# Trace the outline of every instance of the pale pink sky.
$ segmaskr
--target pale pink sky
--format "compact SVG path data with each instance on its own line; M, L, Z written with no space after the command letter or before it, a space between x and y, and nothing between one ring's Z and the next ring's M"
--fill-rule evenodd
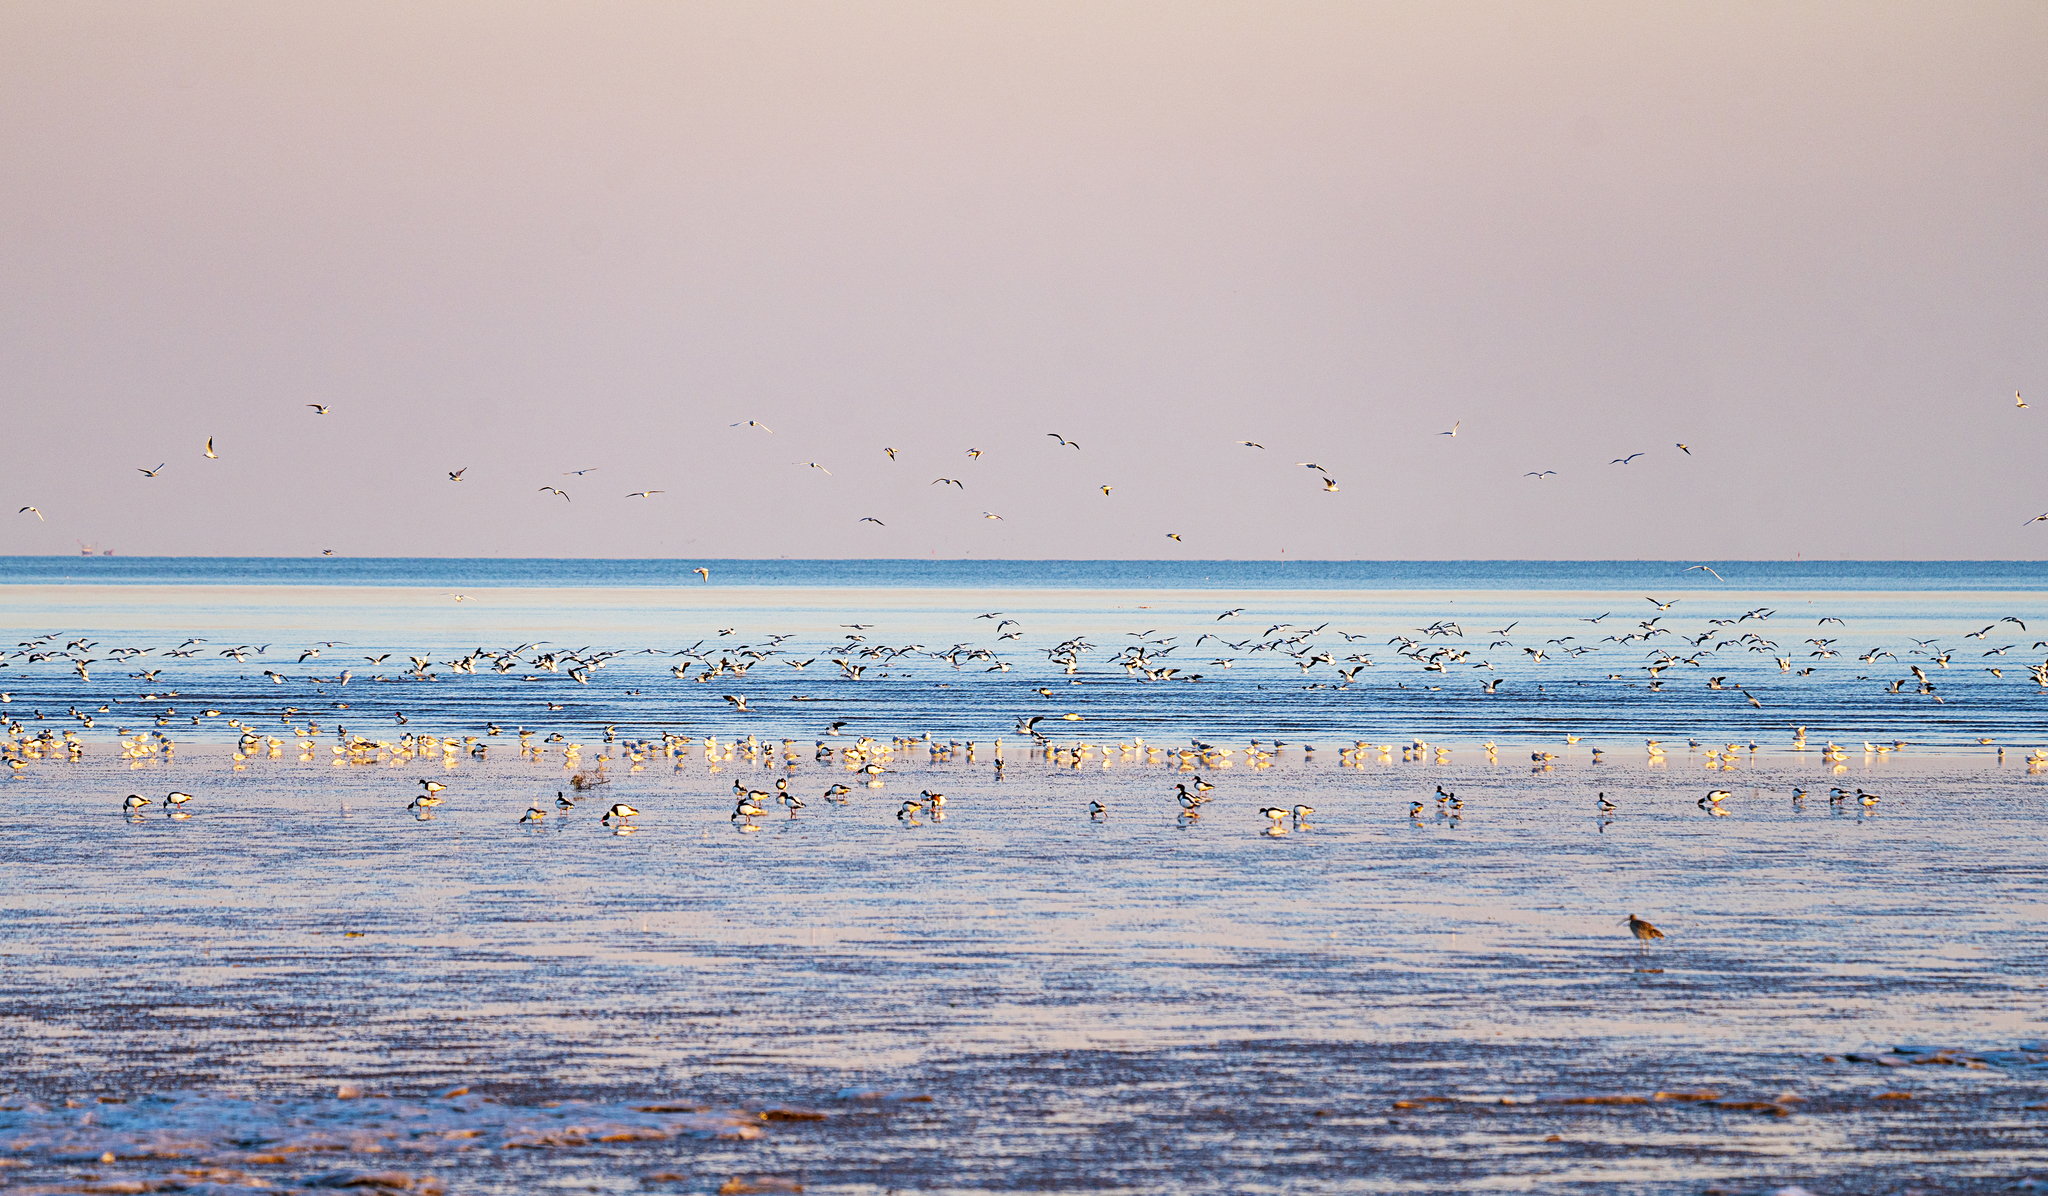
M0 3L0 403L10 435L0 553L71 552L82 539L125 553L421 555L1451 557L2038 557L2048 545L2048 469L2048 4L2001 4L98 4Z

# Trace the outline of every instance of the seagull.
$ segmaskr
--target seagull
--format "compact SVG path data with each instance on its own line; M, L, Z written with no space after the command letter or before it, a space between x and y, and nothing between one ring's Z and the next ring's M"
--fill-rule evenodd
M892 447L886 447L882 450L887 455L890 460L895 461L897 450Z
M463 480L462 475L466 472L467 467L447 473L448 479L452 482L459 482Z
M1714 576L1718 580L1725 580L1714 570L1710 567L1703 565L1688 566L1684 571L1703 570Z
M329 407L326 405L310 403L305 405L314 410L317 415L323 416L329 413Z
M574 471L565 471L562 476L582 476L590 472L596 471L599 467L590 467L590 468Z
M970 459L977 459L982 455L983 450L976 448L971 448L965 452Z
M708 568L701 567L690 571L699 575L703 581L708 583L709 577L709 573Z
M983 514L983 518L993 520L1002 520L1003 517L992 512L985 512Z
M203 455L207 458L212 459L217 459L218 455L214 449L213 438L209 437L206 443L205 451Z
M1047 433L1048 436L1057 440L1062 446L1075 448L1077 451L1081 447L1077 442L1069 440L1057 433Z
M1243 613L1246 608L1232 608L1217 616L1217 621Z
M1182 536L1177 533L1166 533L1167 538L1171 539L1178 542L1182 541ZM2048 515L2044 515L2043 518L2048 520Z
M138 467L138 471L143 473L146 476L152 478L156 477L158 472L164 467L164 463L160 463L160 465L154 469L146 469Z
M1528 477L1533 477L1540 480L1541 478L1554 475L1556 471L1547 470L1539 472L1532 472L1526 473L1521 476Z
M1675 447L1677 447L1687 455L1691 455L1689 447L1682 443L1675 443Z
M956 479L941 477L933 481L930 485L943 484L951 484L964 491L964 483Z
M1657 599L1646 596L1645 600L1652 603L1656 610L1661 612L1666 611L1679 600L1672 600L1668 602L1659 602Z
M569 496L566 492L551 486L540 487L538 492L549 492L561 497L566 501L571 501Z
M741 427L758 428L765 432L772 433L773 430L755 420L749 420L742 423L735 423L728 426L734 427Z
M1255 448L1264 450L1266 446L1257 442L1247 440L1239 442L1242 446Z
M643 490L645 491L628 493L625 497L637 497L646 498L656 494L665 493L665 490Z
M1318 464L1311 462L1294 463L1299 466L1325 473L1327 475L1328 471Z
M1645 454L1638 452L1623 458L1610 460L1610 464L1621 464L1625 465L1631 463L1634 458Z
M830 477L831 471L815 461L805 463L809 468L818 470L825 473Z
M2020 392L2016 391L2015 396L2016 409L2027 409L2029 405L2022 399Z
M1325 492L1338 492L1339 487L1333 477L1326 477L1323 481L1323 488Z
M1453 428L1448 431L1439 433L1441 435L1456 437L1462 420L1454 422Z
M2039 522L2048 521L2048 513L2043 513L2023 523L2023 527L2027 526L2034 522ZM35 508L24 508L24 510L31 510Z
M39 509L33 506L25 506L19 509L18 513L28 513L32 512L37 514L39 521L46 521L42 513ZM2041 519L2048 520L2048 515L2044 515Z
M874 517L862 517L858 522L868 522L876 524L878 526L887 526L884 522Z
M1111 485L1104 485L1098 488L1104 496L1109 496L1113 488Z

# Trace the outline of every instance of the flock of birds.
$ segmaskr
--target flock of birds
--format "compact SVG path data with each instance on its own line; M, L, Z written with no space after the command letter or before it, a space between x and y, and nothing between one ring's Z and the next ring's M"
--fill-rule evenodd
M1323 493L1339 493L1338 480L1321 464L1310 460L1294 463L1316 474ZM1083 450L1081 441L1055 431L1045 433L1057 449ZM535 492L573 503L572 495L556 483L538 486ZM775 431L757 419L732 422L730 428L771 434ZM967 483L959 477L941 476L932 480L930 486L949 486L964 491ZM647 488L624 493L626 499L650 499L668 492L662 489ZM1609 460L1608 466L1628 466L1647 453L1638 450ZM154 467L136 467L144 479L157 479L168 465L167 460ZM469 466L445 471L448 483L463 483L467 478ZM830 475L832 471L819 461L791 462L796 466ZM200 456L210 460L219 460L213 437L207 438ZM1523 476L1540 481L1557 475L1558 470L1545 469L1526 472ZM560 476L581 478L598 471L598 466L566 471ZM34 514L38 520L46 520L42 509L32 504L19 507L18 514ZM331 415L331 405L306 403L317 418ZM891 463L898 461L901 449L883 445L878 449ZM853 522L886 527L885 521L874 515L861 515ZM984 449L971 446L963 453L970 463L984 457ZM1236 442L1239 447L1265 452L1265 444L1249 439ZM1115 483L1100 483L1096 488L1105 499L1113 496ZM1461 419L1438 436L1457 438L1462 425ZM1672 448L1691 458L1693 449L1683 442L1675 442ZM998 521L1005 519L998 512L983 510L982 519ZM2048 521L2048 511L2026 521L2024 526ZM1183 533L1167 530L1164 538L1183 543ZM2015 409L2022 410L2029 408L2019 392L2015 392ZM333 549L323 549L323 555L333 555Z

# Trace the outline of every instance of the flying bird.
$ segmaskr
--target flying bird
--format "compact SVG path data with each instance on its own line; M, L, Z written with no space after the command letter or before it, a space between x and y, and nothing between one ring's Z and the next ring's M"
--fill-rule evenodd
M985 512L983 514L983 518L993 520L1002 520L1003 517L992 512Z
M1318 464L1311 462L1294 463L1299 466L1322 472L1326 474L1329 472Z
M773 430L755 420L749 420L742 423L735 423L728 426L734 427L741 427L758 428L765 432L772 433Z
M707 568L701 567L690 571L699 575L703 581L708 583L709 577L709 572Z
M1540 480L1541 478L1554 475L1556 471L1544 470L1546 471L1524 473L1523 477L1533 477Z
M2022 399L2020 392L2016 391L2015 394L2016 409L2027 409L2029 405Z
M656 494L665 493L665 490L642 490L644 491L628 493L625 497L638 497L645 498Z
M17 513L28 513L32 512L37 514L39 521L46 521L39 509L33 506L24 506ZM2042 519L2048 519L2048 515L2044 515Z
M317 415L323 416L329 413L329 407L326 405L309 403L305 405L314 410Z
M1045 434L1055 439L1063 446L1074 448L1078 450L1081 446L1077 442L1069 440L1056 432Z
M1339 488L1334 478L1326 476L1323 480L1323 488L1325 492L1338 492Z
M965 452L970 459L977 459L982 455L983 450L976 448L971 448Z
M601 467L590 467L590 468L574 471L565 471L562 476L581 476L594 471Z
M1635 458L1645 454L1638 452L1625 457L1611 460L1609 464L1621 464L1625 465L1631 463Z
M2048 513L2043 513L2023 523L2023 527L2029 525L2034 522L2048 521ZM24 508L24 510L32 509L34 508Z
M1247 440L1239 442L1242 446L1255 448L1263 450L1266 446L1259 443Z
M452 482L459 482L463 480L462 475L466 472L467 467L447 473L448 479Z
M1113 487L1109 485L1104 485L1100 487L1101 493L1105 496L1110 496Z
M934 480L931 485L941 484L951 484L959 488L964 490L964 483L956 479L942 477Z
M1714 570L1710 567L1703 565L1688 566L1684 571L1703 570L1714 576L1718 580L1725 580Z
M892 447L885 447L883 450L890 460L895 461L897 450Z
M151 478L156 477L159 471L164 467L164 463L159 463L161 464L153 469L138 468L138 471Z
M1166 533L1167 538L1171 539L1178 542L1182 540L1182 536L1177 533ZM2048 518L2048 516L2044 516L2044 518Z
M1453 428L1447 431L1438 434L1455 437L1461 425L1462 421L1460 420L1455 422Z
M549 492L561 497L566 501L571 501L569 495L564 491L552 486L543 486L536 492Z
M862 517L858 522L870 522L880 526L886 526L885 522L873 517Z
M203 454L206 458L213 459L217 459L218 455L214 449L213 438L209 437Z
M805 463L809 468L818 470L825 473L830 477L831 471L815 461Z
M1677 447L1687 455L1691 455L1689 447L1682 443L1675 443L1675 447Z

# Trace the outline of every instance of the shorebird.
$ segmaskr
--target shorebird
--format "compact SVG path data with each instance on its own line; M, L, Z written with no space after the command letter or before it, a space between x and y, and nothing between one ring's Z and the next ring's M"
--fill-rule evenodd
M1682 443L1677 443L1674 445L1687 455L1691 455L1689 447Z
M1441 435L1455 437L1458 433L1462 420L1454 422L1453 428L1447 431L1438 434Z
M709 577L709 573L708 568L701 567L690 571L701 576L703 581L708 583Z
M750 819L760 815L765 809L754 800L751 793L746 793L738 797L731 819L735 820Z
M443 799L426 794L422 794L413 799L406 808L410 810L425 810L443 803Z
M1718 580L1725 580L1714 570L1710 567L1705 565L1696 565L1688 567L1684 571L1703 570L1714 576Z
M863 517L857 522L867 522L876 524L878 526L887 526L884 522L874 517Z
M1604 792L1596 794L1596 805L1599 810L1604 813L1610 813L1614 811L1618 808L1617 804L1605 798Z
M1113 488L1111 485L1103 485L1098 488L1104 496L1109 496Z
M947 484L951 484L964 491L964 483L956 479L945 477L941 477L934 480L930 485Z
M1049 432L1046 435L1058 441L1060 445L1078 450L1081 447L1077 441L1071 441L1056 432Z
M1282 807L1269 806L1260 808L1259 813L1276 823L1288 817L1289 810Z
M1524 473L1523 477L1532 477L1540 479L1544 477L1554 475L1556 471L1550 470Z
M885 447L882 451L888 456L890 460L895 461L897 450L891 447Z
M614 803L601 819L601 823L608 825L615 818L622 821L638 814L638 809L624 803Z
M545 812L537 807L530 807L520 819L520 823L541 823L545 817Z
M1100 800L1094 800L1089 803L1088 810L1091 818L1099 819L1105 816L1108 808Z
M150 805L150 801L138 794L129 794L124 800L123 805L125 809L133 810Z
M572 810L575 806L575 801L567 798L563 792L558 791L556 803L557 808L564 811Z
M1166 533L1166 537L1177 542L1182 541L1182 536L1177 533ZM2044 520L2048 520L2048 514L2039 517Z
M1652 939L1661 939L1665 937L1664 933L1646 920L1642 919L1631 913L1624 919L1623 923L1639 942L1639 950L1645 949L1640 945Z
M165 808L180 807L193 799L191 794L179 791L174 791L167 794L164 802Z
M448 787L445 784L427 779L420 779L419 782L423 787L428 795L434 795Z
M1247 440L1245 441L1240 441L1239 444L1246 447L1250 447L1263 450L1266 446L1260 443Z

